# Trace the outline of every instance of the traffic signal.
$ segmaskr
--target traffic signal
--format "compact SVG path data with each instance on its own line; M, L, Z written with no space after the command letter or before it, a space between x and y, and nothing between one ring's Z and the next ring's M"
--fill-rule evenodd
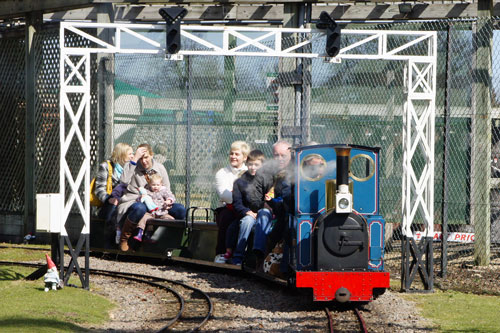
M340 50L341 32L340 26L336 23L326 11L322 11L320 15L320 20L317 24L317 29L326 29L326 39L325 50L329 57L333 57L337 56Z
M181 31L180 22L183 17L187 14L187 10L182 7L170 7L166 8L159 9L159 13L166 22L166 50L168 54L175 54L179 52L181 48Z

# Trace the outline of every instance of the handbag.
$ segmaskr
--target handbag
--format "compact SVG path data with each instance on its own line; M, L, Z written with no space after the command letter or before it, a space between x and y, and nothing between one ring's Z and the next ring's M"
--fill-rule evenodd
M103 206L103 202L101 202L95 193L95 186L96 178L94 177L91 182L90 187L90 205L92 206L99 207ZM107 161L108 165L108 170L109 172L107 180L106 189L107 194L111 194L112 192L112 167L110 162L109 160Z

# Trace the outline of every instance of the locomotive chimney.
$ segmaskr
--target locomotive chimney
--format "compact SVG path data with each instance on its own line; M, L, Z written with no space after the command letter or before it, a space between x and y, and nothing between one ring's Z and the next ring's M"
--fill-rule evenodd
M336 213L352 213L352 195L349 191L349 186L348 182L349 174L349 161L350 157L351 147L346 145L342 146L335 147L336 155L337 176L337 180L336 207Z

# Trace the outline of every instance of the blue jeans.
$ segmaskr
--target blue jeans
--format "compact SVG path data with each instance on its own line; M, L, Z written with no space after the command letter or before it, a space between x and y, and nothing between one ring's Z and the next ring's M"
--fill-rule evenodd
M147 212L147 208L145 204L141 202L136 202L130 206L127 212L127 218L132 222L136 224L138 223L145 214Z
M240 224L240 220L235 220L227 227L226 234L226 238L225 243L226 247L234 250L236 247L238 241L238 237Z
M232 223L234 224L239 225L239 229L238 236L235 248L233 252L233 264L241 264L244 256L247 245L247 241L250 234L255 224L256 220L251 216L247 215L240 220ZM230 232L229 228L227 232Z
M272 213L268 209L264 208L258 211L257 218L255 224L254 242L253 247L254 251L259 251L263 254L266 252L267 238L272 228Z
M175 218L177 220L185 220L186 214L186 210L184 206L182 204L178 203L174 203L170 209L168 209L168 214Z
M100 209L98 215L99 218L103 219L109 224L117 225L116 217L114 216L116 211L117 206L113 205L106 201ZM114 221L111 220L114 218Z

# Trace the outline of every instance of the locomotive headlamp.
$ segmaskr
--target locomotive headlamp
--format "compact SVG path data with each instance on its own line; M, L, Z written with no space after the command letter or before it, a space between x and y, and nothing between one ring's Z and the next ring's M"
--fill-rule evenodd
M348 192L346 193L337 192L336 195L336 205L335 209L336 213L343 213L347 214L352 212L352 194Z
M349 191L348 181L349 175L349 162L351 147L347 146L338 146L334 148L336 152L337 178L336 208L336 213L352 213L352 195Z
M338 203L339 208L343 210L348 209L349 207L349 200L346 198L341 198Z

